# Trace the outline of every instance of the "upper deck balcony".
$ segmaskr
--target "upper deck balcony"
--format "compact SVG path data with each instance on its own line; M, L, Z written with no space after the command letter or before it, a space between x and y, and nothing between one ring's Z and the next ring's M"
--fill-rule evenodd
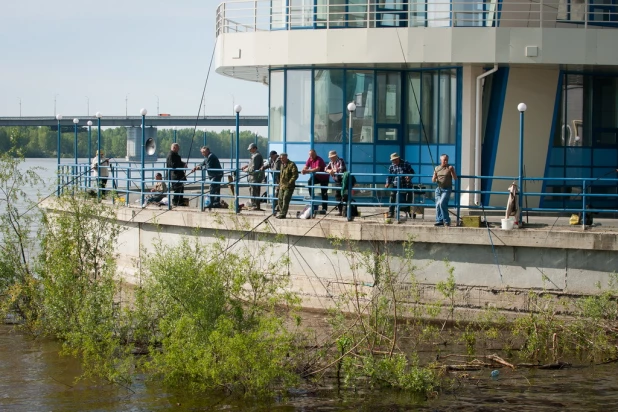
M227 0L219 5L217 12L216 34L282 30L399 27L489 27L554 28L618 28L618 0L501 0L383 0L379 1L365 0Z
M217 7L216 33L218 38L217 72L231 76L262 81L267 67L354 64L359 66L380 64L395 65L423 64L500 63L505 64L618 65L618 30L618 0L327 0L227 0Z

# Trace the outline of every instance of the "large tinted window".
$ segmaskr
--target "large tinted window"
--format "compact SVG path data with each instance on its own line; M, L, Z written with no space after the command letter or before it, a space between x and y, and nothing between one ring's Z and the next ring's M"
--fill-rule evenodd
M401 76L400 72L378 72L377 75L378 93L377 104L377 123L400 123L400 117L401 83Z
M358 142L371 143L374 139L374 132L373 128L374 122L374 80L373 71L350 71L347 72L347 85L346 89L347 93L345 102L346 108L348 103L353 102L356 104L356 110L353 114L352 120L353 122L353 141Z
M328 142L342 141L342 136L344 117L344 103L343 98L344 74L344 70L315 70L314 75L314 142Z
M312 72L309 70L287 70L287 77L286 102L286 142L309 142L311 138L311 94Z
M271 71L270 78L270 86L269 90L270 94L269 125L269 140L272 142L279 142L283 141L283 136L284 118L283 114L284 108L284 71Z

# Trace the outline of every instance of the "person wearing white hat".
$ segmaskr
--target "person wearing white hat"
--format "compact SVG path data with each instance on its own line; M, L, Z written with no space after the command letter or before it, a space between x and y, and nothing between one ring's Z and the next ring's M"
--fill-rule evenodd
M251 143L247 149L251 154L251 157L248 165L246 165L241 169L248 172L248 183L255 183L250 186L250 194L251 198L249 202L249 209L254 210L261 210L260 205L260 194L261 184L264 177L264 173L261 169L263 165L263 156L259 153L257 145L255 143Z
M97 151L92 159L91 164L92 174L97 180L98 187L103 189L106 188L106 184L109 176L109 168L110 164L109 162L109 158L104 158L104 153L102 150L101 152ZM100 163L98 162L100 158Z
M341 188L343 180L343 175L347 170L346 164L344 159L340 158L335 150L330 150L328 156L330 160L329 164L325 168L325 172L328 172L331 176L334 182L334 186L339 189L334 189L335 199L339 202L337 206L338 211L337 215L341 217L343 213L342 192Z

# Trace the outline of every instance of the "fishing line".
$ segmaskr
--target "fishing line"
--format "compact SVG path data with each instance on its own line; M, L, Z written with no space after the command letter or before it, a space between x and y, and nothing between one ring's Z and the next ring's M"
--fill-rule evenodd
M198 107L198 111L195 122L192 139L190 145L186 163L189 163L192 148L194 141L199 120L199 115L202 108L202 104L204 103L204 99L206 88L207 86L216 49L216 45L219 37L217 37L214 44L208 69L207 74L203 88L199 106Z
M424 124L420 106L417 97L415 89L410 76L406 71L406 76L410 84L419 116L419 119L426 145L429 152L430 157L432 165L436 164L435 163L431 151L426 131ZM407 59L406 59L401 40L398 32L398 28L395 29L405 66L407 67L408 65ZM422 84L422 72L419 79Z
M484 222L487 229L490 242L494 259L494 261L498 269L499 275L500 275L501 283L503 283L503 278L502 274L495 248L488 221L485 213L484 204L482 201L481 204Z
M76 176L70 181L62 185L58 188L51 192L46 196L26 210L21 216L25 215L53 195L59 190L57 189L62 189L67 186L71 184L84 175L94 170L96 168L94 167L90 167L80 174ZM116 158L112 157L107 159L107 161L111 160ZM99 166L100 165L95 166L98 168ZM101 166L104 167L106 166Z

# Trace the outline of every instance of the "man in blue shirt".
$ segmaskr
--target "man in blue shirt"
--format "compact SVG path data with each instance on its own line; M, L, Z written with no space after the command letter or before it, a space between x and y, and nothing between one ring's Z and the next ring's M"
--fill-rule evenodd
M401 191L401 189L409 189L412 187L411 182L411 176L391 176L394 175L411 175L415 173L410 164L406 161L400 158L400 157L397 153L393 153L390 157L392 163L389 168L389 175L386 181L385 187L400 189L396 191L392 191L390 197L390 204L388 216L390 218L394 217L397 200L398 197L400 205L406 203L407 191Z
M195 166L192 171L206 169L208 176L211 180L210 187L210 201L209 208L218 208L220 205L220 184L223 174L219 160L215 154L211 152L208 146L203 146L200 150L202 155L204 158L203 162L199 165Z

